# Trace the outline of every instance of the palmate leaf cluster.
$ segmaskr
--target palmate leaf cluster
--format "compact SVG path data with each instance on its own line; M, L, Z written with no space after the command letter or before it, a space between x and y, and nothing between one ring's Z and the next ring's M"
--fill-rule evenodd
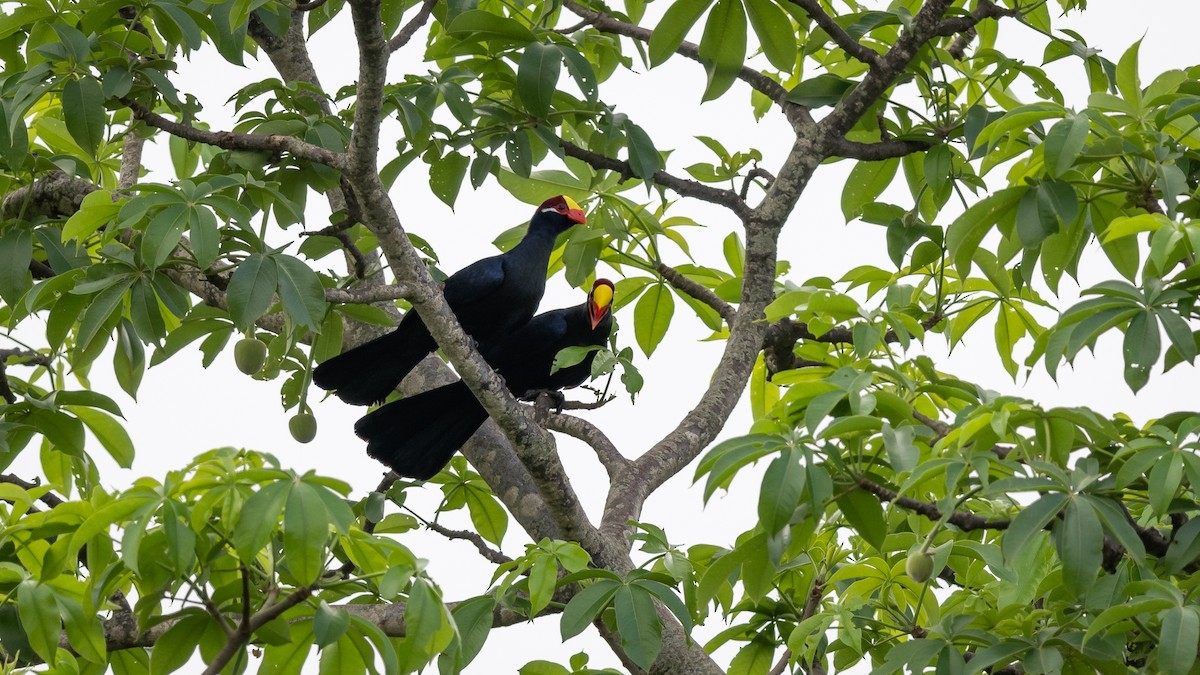
M1074 405L1051 407L947 371L926 346L987 342L1013 379L1043 368L1053 377L1101 341L1120 341L1124 382L1137 392L1160 370L1190 367L1200 349L1195 323L1200 172L1200 70L1175 70L1142 79L1137 43L1111 61L1051 16L1084 3L945 3L945 31L928 36L891 75L885 55L921 28L927 4L751 0L597 3L436 2L410 50L423 50L423 68L390 73L375 102L363 99L363 80L331 92L299 77L269 75L235 95L236 124L219 133L206 129L206 107L175 72L177 60L202 54L245 65L284 41L295 24L314 34L347 23L354 3L146 0L134 3L23 2L0 18L0 218L0 318L17 341L3 351L0 468L37 466L38 480L0 481L0 625L5 663L50 672L170 673L198 656L225 671L299 672L312 659L326 672L460 672L476 658L492 631L523 620L556 621L564 641L599 625L626 667L671 669L687 649L715 652L731 674L869 667L875 672L1193 672L1200 635L1194 592L1200 548L1200 420L1186 402L1145 421ZM744 376L754 423L692 453L697 502L757 483L754 511L737 533L677 543L660 523L615 523L618 544L532 535L516 559L498 553L524 515L461 456L424 488L401 481L361 499L372 487L294 471L268 451L208 449L169 473L116 488L99 467L137 465L120 407L88 380L92 367L111 368L121 389L134 398L146 369L195 348L208 367L238 333L268 342L258 379L279 380L283 407L307 412L310 366L341 351L344 338L392 323L393 299L355 300L374 273L400 274L379 235L382 206L331 158L355 152L360 113L375 103L390 132L377 166L383 188L429 191L451 208L491 182L528 205L562 193L586 205L589 218L557 247L548 272L585 288L597 274L617 278L615 311L627 329L595 361L598 376L620 369L629 394L643 387L636 365L683 330L677 316L694 313L714 341L761 330ZM687 67L690 57L706 75L695 102L733 96L760 117L784 115L813 145L779 161L791 137L739 148L718 129L699 130L688 161L657 145L654 120L636 119L604 93L606 83L651 68ZM891 265L860 264L850 251L840 277L807 277L786 251L763 250L761 224L841 227L799 217L796 165L834 170L844 168L841 215L879 227L872 241ZM407 536L459 511L495 570L487 594L453 602ZM401 40L426 7L390 0L377 8L383 40ZM166 142L171 163L139 175L133 148L148 135ZM1012 59L997 48L1000 30L1037 37L1042 59ZM744 229L721 234L688 206L699 200L726 207ZM560 665L531 655L523 673L596 673L583 653ZM406 496L418 489L442 491L435 516L410 511ZM1072 101L1051 73L1064 69L1087 86L1086 98ZM404 234L436 277L438 258L417 229ZM312 222L313 201L332 193L330 222ZM500 250L520 240L520 226L495 237ZM924 555L933 563L927 579L911 572ZM757 301L762 309L742 322L734 312ZM720 428L727 418L682 422ZM1077 278L1100 279L1069 295Z

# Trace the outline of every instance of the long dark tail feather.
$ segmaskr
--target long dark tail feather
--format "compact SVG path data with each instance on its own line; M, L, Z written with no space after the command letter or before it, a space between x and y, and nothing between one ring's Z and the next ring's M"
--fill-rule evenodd
M403 321L397 329L319 364L313 371L313 382L322 389L331 390L346 403L354 405L368 405L384 400L408 373L433 350L435 344L422 325L411 328Z
M486 420L488 415L464 383L456 382L387 404L361 418L355 425L355 434L368 442L367 451L370 456L386 464L402 476L426 480L438 473Z

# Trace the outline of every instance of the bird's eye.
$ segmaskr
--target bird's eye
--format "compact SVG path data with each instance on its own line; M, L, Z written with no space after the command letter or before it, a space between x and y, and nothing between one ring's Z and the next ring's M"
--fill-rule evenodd
M564 204L560 204L557 208L558 211L562 212L566 211L566 205Z

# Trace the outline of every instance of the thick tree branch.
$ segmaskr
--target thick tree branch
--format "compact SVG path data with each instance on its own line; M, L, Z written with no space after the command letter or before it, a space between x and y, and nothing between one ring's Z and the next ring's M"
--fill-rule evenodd
M675 288L695 299L707 305L717 311L728 324L732 324L736 316L736 308L723 300L708 288L688 278L674 268L660 262L654 267L661 277Z
M136 184L140 176L142 164L142 155L146 139L137 134L134 130L130 129L126 134L124 138L118 182L118 190L124 191Z
M122 99L123 103L133 111L135 117L148 125L180 138L230 150L246 150L276 153L287 153L296 158L329 166L336 169L342 169L346 160L342 155L290 136L253 134L225 131L209 131L171 120L130 99Z
M388 42L388 50L394 52L405 46L427 21L431 15L433 7L438 0L423 0L418 12Z
M953 0L927 0L913 18L909 28L903 31L895 43L882 58L880 62L867 73L854 89L844 96L831 113L818 123L829 140L841 138L901 75L926 41L936 36L941 18L953 3Z
M573 0L564 0L563 6L590 23L598 30L626 37L648 43L652 30L647 28L621 21L603 12L591 9ZM784 87L769 77L747 66L742 66L737 77L781 106L800 108L783 100L788 92ZM684 40L675 52L685 57L700 62L698 45Z
M541 423L546 429L566 434L582 441L592 447L611 480L617 474L628 467L630 463L600 429L586 420L569 415L560 414L547 416Z
M0 209L0 218L7 219L43 217L54 218L70 215L78 211L84 197L99 188L91 182L72 176L58 170L51 170L32 183L13 190L4 196Z
M735 191L717 188L689 179L680 178L660 170L650 178L654 183L672 190L683 196L691 197L728 208L744 220L749 214L750 209ZM629 162L597 153L579 146L569 141L560 139L560 144L566 154L582 161L597 169L608 170L618 173L624 181L635 177Z
M393 301L406 298L412 290L408 284L396 284L394 285L364 286L345 289L325 289L326 302L346 304L369 304Z
M849 56L874 68L882 66L880 54L861 44L848 33L822 8L817 0L791 0L792 3L802 8L811 17L818 27L825 31L837 45L843 49Z
M376 173L378 160L380 127L383 113L383 93L387 77L387 66L391 50L384 36L380 15L380 0L355 0L350 6L355 34L359 49L358 72L353 124L348 158L349 174L360 177L367 173ZM360 199L360 204L371 203Z

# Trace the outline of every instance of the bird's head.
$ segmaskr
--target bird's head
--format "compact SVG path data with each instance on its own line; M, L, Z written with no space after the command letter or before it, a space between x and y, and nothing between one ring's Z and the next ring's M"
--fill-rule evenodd
M569 197L564 195L559 195L543 202L539 207L534 219L553 223L559 227L555 228L560 232L564 231L576 224L586 224L585 214L579 204Z
M606 279L597 279L594 284L588 296L587 307L592 329L595 330L600 323L610 314L615 292L614 284Z

